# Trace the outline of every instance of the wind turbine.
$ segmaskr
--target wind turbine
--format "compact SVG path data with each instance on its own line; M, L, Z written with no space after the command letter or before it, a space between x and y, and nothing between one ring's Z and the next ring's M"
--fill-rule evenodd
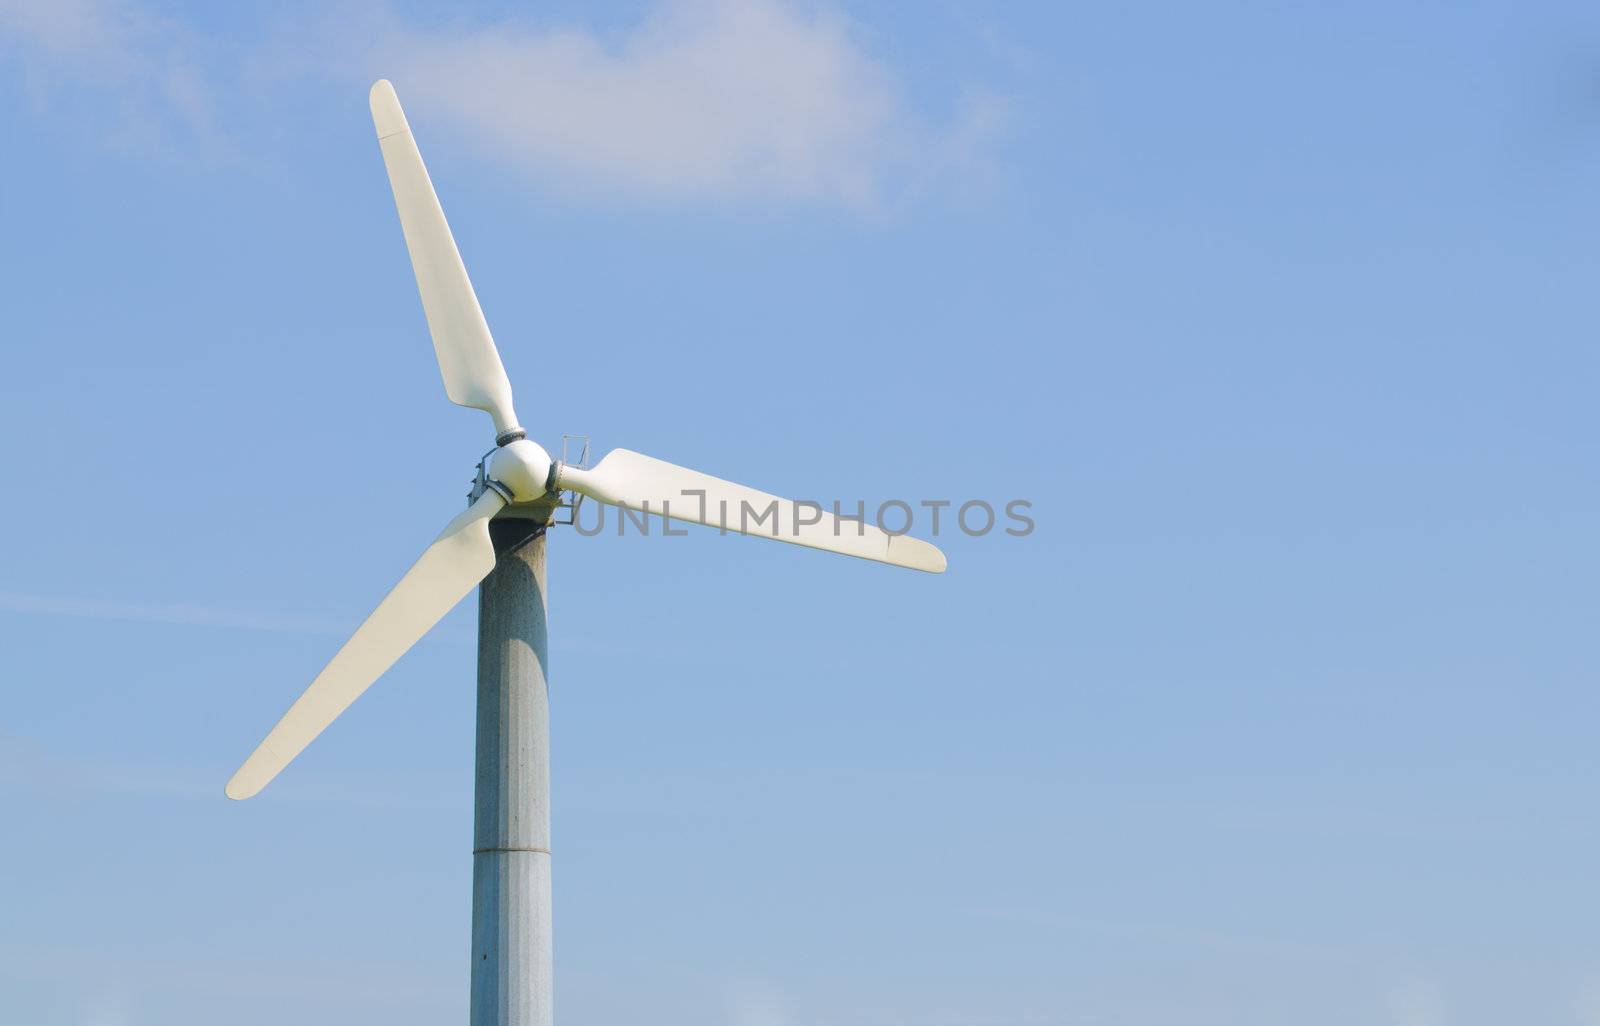
M483 410L493 418L496 448L481 462L469 506L449 523L281 718L225 786L232 800L253 797L480 582L479 664L471 1022L476 1026L547 1026L551 1023L545 530L564 491L623 508L935 573L945 570L945 556L927 543L624 449L613 450L589 470L565 464L527 437L514 411L510 383L398 99L389 81L380 79L370 91L371 110L447 395L454 403Z

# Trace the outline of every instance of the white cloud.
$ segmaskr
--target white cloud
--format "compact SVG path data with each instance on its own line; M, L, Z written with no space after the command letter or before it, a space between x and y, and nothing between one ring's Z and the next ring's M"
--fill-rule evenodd
M71 87L88 87L96 105L75 128L148 142L194 144L219 152L225 125L239 132L246 93L277 113L291 106L282 97L309 82L319 90L364 88L354 74L391 77L429 144L431 126L453 127L543 184L591 194L662 198L794 200L881 209L983 167L983 157L1003 118L1004 104L980 90L969 90L946 116L930 118L913 109L894 70L868 52L848 18L828 6L798 6L790 0L659 0L642 19L614 33L513 21L490 25L421 26L386 4L352 6L313 22L288 18L256 28L261 38L243 41L210 37L135 0L0 0L0 47L21 59L36 98L54 110ZM279 92L278 103L261 95L262 83Z
M68 122L75 130L92 132L124 145L149 145L176 135L214 135L213 89L196 62L206 45L203 40L133 0L0 0L0 53L10 52L22 65L35 106L54 109L52 100L72 86L87 86L96 98L95 108L83 122Z
M535 30L506 25L449 35L401 31L382 48L403 101L411 99L456 121L499 152L536 173L565 182L658 194L773 196L871 205L892 199L938 167L970 155L996 123L996 103L970 100L945 127L931 127L909 111L893 72L861 49L844 17L826 10L804 11L776 0L688 0L666 3L610 44L585 29Z

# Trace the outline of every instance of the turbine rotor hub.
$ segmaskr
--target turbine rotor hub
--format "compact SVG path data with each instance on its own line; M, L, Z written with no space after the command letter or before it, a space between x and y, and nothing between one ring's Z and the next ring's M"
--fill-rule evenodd
M551 457L539 444L525 438L519 438L498 447L490 456L485 467L486 480L511 501L521 503L532 502L544 496L552 467Z

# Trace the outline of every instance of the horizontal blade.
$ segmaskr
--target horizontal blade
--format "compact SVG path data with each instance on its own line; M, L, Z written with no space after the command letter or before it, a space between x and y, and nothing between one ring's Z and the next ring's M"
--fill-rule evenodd
M946 570L944 554L931 543L904 535L892 535L862 520L839 517L813 503L788 500L620 448L609 453L591 470L562 466L558 487L572 490L602 502L734 532L771 539L935 573Z
M395 91L387 80L379 80L370 92L371 111L446 390L452 402L490 412L498 434L518 428L510 384L477 298Z
M449 524L320 673L228 782L225 794L234 800L254 796L495 567L495 555L488 528L489 521L505 504L497 492L489 490Z

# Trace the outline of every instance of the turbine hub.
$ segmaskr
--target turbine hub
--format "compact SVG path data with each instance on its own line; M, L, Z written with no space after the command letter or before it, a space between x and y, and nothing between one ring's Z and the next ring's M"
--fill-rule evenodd
M491 455L485 469L487 479L509 493L512 502L532 502L544 496L552 464L551 457L539 444L522 437L499 447Z

